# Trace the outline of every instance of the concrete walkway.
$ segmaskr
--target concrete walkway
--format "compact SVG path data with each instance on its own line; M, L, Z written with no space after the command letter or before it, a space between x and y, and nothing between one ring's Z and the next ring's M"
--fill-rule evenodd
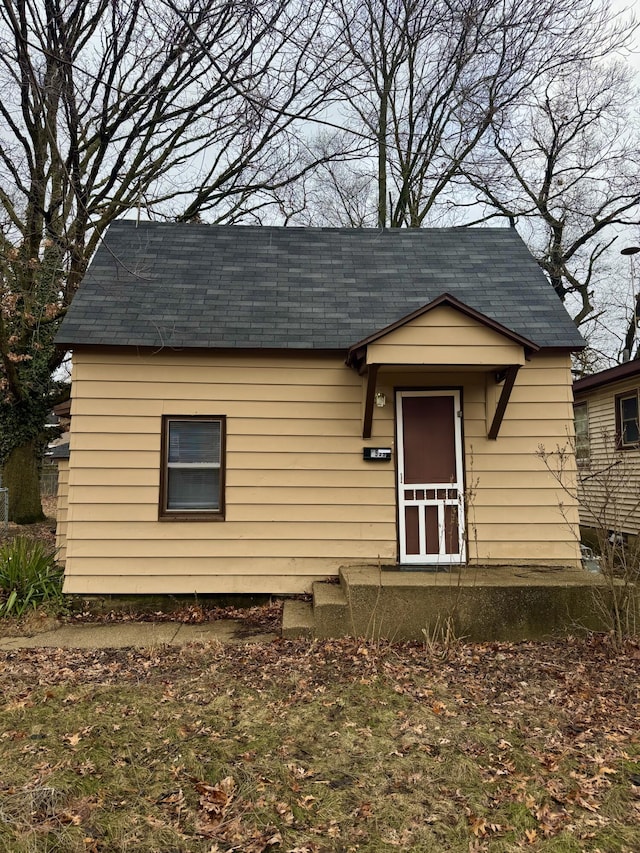
M30 636L0 637L0 652L26 648L40 648L44 647L86 649L127 648L125 647L145 648L166 645L180 646L189 643L205 643L213 641L236 644L271 642L279 636L273 633L260 633L258 629L252 629L240 620L219 620L214 622L195 624L187 624L172 622L134 622L103 624L88 623L62 626Z

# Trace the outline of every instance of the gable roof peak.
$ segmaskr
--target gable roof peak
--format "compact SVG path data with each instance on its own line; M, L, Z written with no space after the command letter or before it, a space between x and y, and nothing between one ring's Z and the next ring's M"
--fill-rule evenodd
M415 311L381 329L350 347L347 358L347 364L356 364L361 360L368 345L377 341L396 330L442 306L450 307L482 325L487 327L508 339L522 346L527 356L541 349L538 345L464 303L451 294L445 292Z

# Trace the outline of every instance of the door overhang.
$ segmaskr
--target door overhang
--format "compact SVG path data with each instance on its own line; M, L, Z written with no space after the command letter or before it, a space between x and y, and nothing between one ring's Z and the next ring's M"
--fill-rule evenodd
M446 293L416 311L355 344L348 351L346 363L365 378L365 386L362 434L364 439L371 438L376 390L381 369L422 371L431 374L441 371L450 378L452 372L482 371L487 377L487 384L500 388L494 411L488 416L487 437L492 440L497 439L520 367L540 348L536 344L463 303L451 295Z

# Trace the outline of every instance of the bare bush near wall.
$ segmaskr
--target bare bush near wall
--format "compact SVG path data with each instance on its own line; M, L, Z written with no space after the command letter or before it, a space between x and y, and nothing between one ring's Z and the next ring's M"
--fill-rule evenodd
M640 630L638 611L640 603L640 535L628 535L629 531L638 532L638 520L640 516L640 461L617 449L615 437L603 431L599 443L598 460L586 467L575 468L574 444L572 440L550 452L540 446L537 454L571 501L578 500L581 524L592 530L599 555L603 584L594 587L594 602L617 645ZM560 503L560 511L568 522L567 507Z

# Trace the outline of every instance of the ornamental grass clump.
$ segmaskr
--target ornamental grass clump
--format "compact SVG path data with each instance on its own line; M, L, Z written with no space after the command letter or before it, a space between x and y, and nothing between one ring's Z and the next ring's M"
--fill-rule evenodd
M62 583L63 571L56 563L55 552L42 543L23 538L17 538L0 547L0 617L10 616L21 617L29 610L43 606L57 608L61 607L63 602Z

